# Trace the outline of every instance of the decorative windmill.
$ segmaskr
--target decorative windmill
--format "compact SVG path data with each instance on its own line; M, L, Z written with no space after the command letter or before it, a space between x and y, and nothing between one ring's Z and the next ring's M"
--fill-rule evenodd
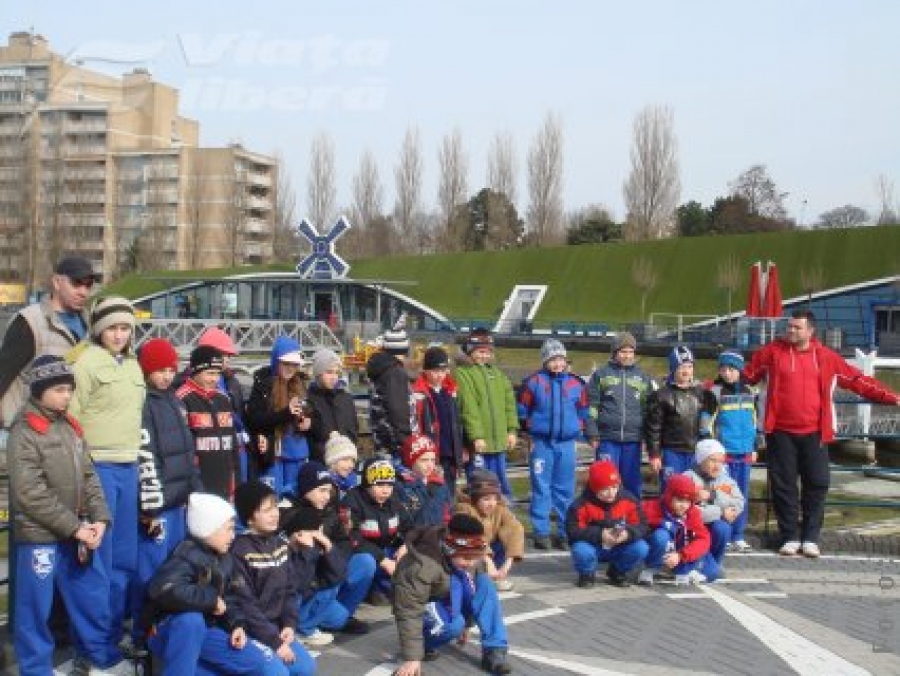
M296 271L305 279L317 279L324 280L345 278L350 269L350 265L335 253L335 241L352 227L349 221L342 215L326 234L320 235L313 224L304 218L295 228L296 232L310 243L311 251L296 267Z

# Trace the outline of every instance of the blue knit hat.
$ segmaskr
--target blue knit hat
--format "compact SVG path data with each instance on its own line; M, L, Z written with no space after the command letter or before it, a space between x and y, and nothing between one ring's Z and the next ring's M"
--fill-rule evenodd
M685 345L676 345L671 351L668 356L669 372L674 373L681 364L694 362L694 357L689 347Z
M718 358L718 366L721 367L725 366L733 368L741 372L744 367L744 359L740 353L732 351L723 351Z

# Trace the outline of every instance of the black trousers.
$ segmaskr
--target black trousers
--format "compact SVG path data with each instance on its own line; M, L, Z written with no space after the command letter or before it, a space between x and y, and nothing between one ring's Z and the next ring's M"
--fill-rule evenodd
M799 435L776 431L766 435L767 448L766 455L774 509L782 542L795 541L818 543L824 517L825 502L830 483L830 471L828 451L822 446L819 433ZM798 477L800 482L798 500Z

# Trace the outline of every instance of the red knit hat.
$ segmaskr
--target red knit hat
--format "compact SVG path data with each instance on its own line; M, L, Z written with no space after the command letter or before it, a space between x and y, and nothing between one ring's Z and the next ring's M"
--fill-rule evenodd
M153 338L144 343L140 348L138 361L144 374L149 375L154 372L168 368L178 369L178 355L174 347L168 340L161 338Z
M596 461L590 466L589 471L588 486L591 491L596 492L602 489L614 487L620 485L621 479L618 471L615 465L610 461Z
M402 451L404 464L411 469L420 457L426 453L433 453L437 460L437 448L432 439L425 435L417 434L411 434L404 442Z
M697 498L697 487L693 480L688 476L681 474L677 474L668 478L663 496L664 504L671 509L673 498L689 499L693 503Z

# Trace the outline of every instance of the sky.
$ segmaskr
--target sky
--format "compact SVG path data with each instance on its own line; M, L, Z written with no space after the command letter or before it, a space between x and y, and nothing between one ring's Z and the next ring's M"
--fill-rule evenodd
M334 139L339 205L350 205L352 180L364 151L372 151L378 163L386 211L394 202L393 174L404 133L411 124L418 127L424 161L423 206L437 207L438 145L458 127L468 155L470 195L485 185L488 149L497 132L512 134L518 159L518 207L522 213L527 205L525 162L529 146L548 112L559 115L564 133L564 204L568 211L599 202L624 219L622 186L629 172L633 119L647 105L664 105L673 109L682 188L680 204L694 199L708 207L744 169L762 163L783 193L788 214L802 224L814 223L823 211L850 203L877 215L880 205L874 183L880 175L900 184L900 4L894 0L756 0L749 2L646 0L636 2L501 0L457 0L440 3L348 0L344 2L256 0L249 2L84 0L78 4L33 0L6 4L0 20L1 33L32 29L49 40L52 50L84 61L85 66L119 75L137 65L181 91L182 115L200 120L202 145L215 146L238 140L251 150L283 156L303 213L310 143L318 132Z

